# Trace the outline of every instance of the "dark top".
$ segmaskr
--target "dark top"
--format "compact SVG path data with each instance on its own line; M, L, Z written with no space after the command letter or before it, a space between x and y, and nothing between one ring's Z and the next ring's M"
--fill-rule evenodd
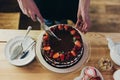
M37 5L43 17L47 19L52 19L56 20L69 19L73 20L75 23L76 20L78 8L79 0L35 0L35 2Z

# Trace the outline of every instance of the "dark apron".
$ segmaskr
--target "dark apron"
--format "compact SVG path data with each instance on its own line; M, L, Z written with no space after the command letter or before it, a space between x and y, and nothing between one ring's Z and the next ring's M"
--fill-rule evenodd
M58 20L70 19L74 21L75 22L76 22L77 14L78 7L79 1L80 0L35 0L35 2L37 5L42 15L45 19Z

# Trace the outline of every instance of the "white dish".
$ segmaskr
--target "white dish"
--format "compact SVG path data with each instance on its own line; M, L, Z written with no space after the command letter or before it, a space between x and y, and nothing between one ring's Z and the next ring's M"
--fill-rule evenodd
M114 63L115 63L120 66L120 42L113 42L111 38L107 38L108 42L108 47L110 50L110 56Z
M23 66L29 64L35 57L35 47L34 47L30 49L28 54L27 54L25 58L21 59L19 58L12 60L10 58L11 54L14 50L16 46L20 45L22 40L23 40L24 36L18 36L14 38L7 42L6 46L5 47L5 56L10 63L16 66ZM31 37L26 37L26 39L23 43L23 52L30 44L31 43L34 41Z
M76 80L82 80L83 77L86 69L89 67L90 67L92 66L87 66L83 68L81 72L80 76L79 76L73 79ZM102 75L99 71L99 70L94 67L94 69L96 70L97 74L97 76L98 76L102 79L100 80L104 80L104 79Z
M120 70L118 70L114 72L113 76L114 80L120 80Z
M80 61L75 65L69 68L62 69L58 68L56 68L48 64L44 59L41 53L41 47L43 34L46 32L45 31L41 32L40 36L38 38L36 46L36 55L41 64L47 68L48 69L54 72L61 73L66 73L74 71L77 69L80 69L81 65L82 67L85 62L85 60L86 62L89 56L89 51L90 53L89 49L90 50L87 43L83 38L82 34L80 33L82 37L83 41L84 48L84 52L82 57ZM54 26L53 25L53 27L54 27Z

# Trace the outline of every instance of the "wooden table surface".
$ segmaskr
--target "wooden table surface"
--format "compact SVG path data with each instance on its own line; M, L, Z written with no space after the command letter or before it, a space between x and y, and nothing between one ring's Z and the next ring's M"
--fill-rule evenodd
M80 69L76 71L70 73L62 74L52 72L42 67L36 59L28 65L21 67L17 67L13 65L10 64L6 59L4 55L4 49L7 42L8 41L16 36L22 36L27 32L24 30L6 30L0 29L0 80L73 80L75 77L79 76L81 70ZM86 40L89 42L89 46L91 50L91 55L88 62L83 66L93 66L97 68L98 68L97 64L99 59L105 56L108 56L109 58L109 54L110 52L107 45L106 37L110 37L116 42L120 41L120 33L100 33L92 32L88 32L85 36ZM113 74L116 69L120 69L120 67L114 64L114 70L108 71L101 71L102 74L105 80L113 80ZM30 36L34 39L37 40L38 37L41 32L42 31L36 30L32 30L29 35Z

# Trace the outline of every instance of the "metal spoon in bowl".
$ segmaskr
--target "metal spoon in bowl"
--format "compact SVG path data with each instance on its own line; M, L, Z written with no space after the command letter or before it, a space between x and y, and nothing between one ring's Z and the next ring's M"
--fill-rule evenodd
M46 32L52 36L53 36L58 40L62 40L54 34L45 23L41 22L42 21L38 18L40 17L36 17L38 21L41 25L41 28L46 31Z
M22 59L26 57L30 50L31 48L32 50L32 48L35 44L36 42L34 40L33 42L29 44L27 48L24 50L20 56L20 59Z
M28 34L32 28L31 26L28 26L27 31L23 39L20 44L21 45L16 46L14 50L13 51L13 52L10 57L11 60L13 60L17 58L22 52L23 50L23 46L22 45L24 41L25 41Z

